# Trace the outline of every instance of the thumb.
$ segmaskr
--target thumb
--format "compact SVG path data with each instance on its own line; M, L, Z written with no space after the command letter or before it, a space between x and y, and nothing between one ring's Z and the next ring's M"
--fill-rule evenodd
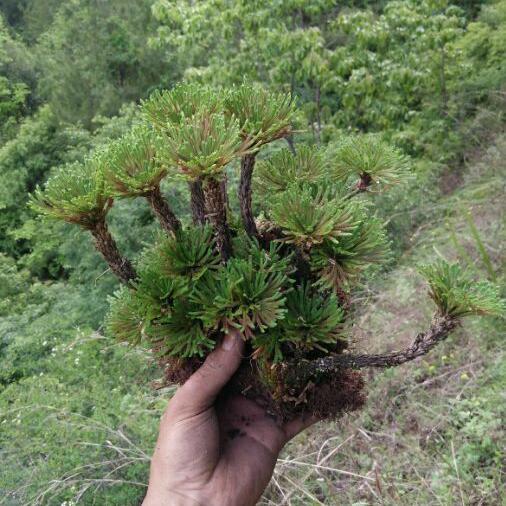
M242 359L242 354L244 347L244 342L240 333L235 329L229 331L224 337L221 345L210 353L203 364L184 384L176 393L173 398L172 403L180 405L187 416L189 411L193 414L201 412L210 407L214 402L219 393L239 367Z

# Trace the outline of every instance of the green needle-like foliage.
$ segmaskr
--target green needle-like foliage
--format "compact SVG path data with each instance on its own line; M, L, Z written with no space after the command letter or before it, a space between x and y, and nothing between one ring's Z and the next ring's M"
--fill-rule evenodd
M225 112L220 93L210 87L191 84L181 84L169 91L156 92L142 105L145 114L156 130L163 134L163 142L164 148L160 154L161 161L170 166L177 166L189 180L206 179L220 176L225 166L235 157L245 152L252 142L241 140L239 122L236 117Z
M360 177L361 190L373 183L385 185L399 184L409 177L409 161L401 152L383 141L377 135L359 135L350 137L341 142L336 151L331 153L334 164L334 176L338 179L345 180L351 177Z
M436 304L440 313L454 317L460 317L470 315L490 315L506 317L506 301L500 298L498 288L489 282L473 280L471 276L460 268L458 264L441 260L433 264L424 266L420 270L430 285L430 295Z
M65 166L49 179L44 190L37 188L31 198L31 207L49 217L79 225L85 228L92 228L98 222L103 220L112 204L112 201L103 171L103 159L98 155L88 160L84 164L76 163Z
M259 359L274 363L281 362L287 348L294 348L302 352L306 352L316 349L327 353L329 349L334 347L338 341L346 340L343 332L344 312L339 305L337 298L332 292L324 294L310 289L309 285L304 284L289 292L286 298L286 315L276 328L268 330L264 333L257 333L252 340L256 349L256 354Z
M357 225L351 205L348 205L330 191L319 185L301 184L303 185L291 184L285 192L279 194L273 204L270 212L273 222L281 228L287 242L305 248L309 248L316 244L321 244L325 239L335 242L343 235L350 233Z
M323 180L326 176L325 172L327 168L324 162L321 150L311 146L301 145L294 156L288 149L283 149L275 153L272 157L258 162L255 171L255 179L256 189L263 194L273 194L286 191L289 184L306 182L315 183Z
M200 111L190 118L185 118L178 124L168 124L165 129L164 149L161 154L162 159L170 164L176 165L188 180L192 180L221 177L224 167L228 164L245 149L246 145L240 140L238 121L234 118L227 118L223 113L216 113L209 110Z
M159 265L151 260L153 258L148 255L143 259L143 262L138 270L138 280L134 283L139 301L145 306L144 314L151 318L157 317L169 312L172 305L178 298L187 295L189 288L188 284L182 277L171 277L160 275Z
M338 241L325 240L322 244L312 250L311 257L311 267L318 275L320 285L335 289L346 286L370 266L383 264L388 260L390 252L388 240L383 226L377 218L366 218L363 214L358 224L349 234L340 236Z
M292 274L294 270L292 265L293 255L290 253L281 253L282 244L278 242L270 242L268 248L262 248L256 239L251 238L245 234L241 234L234 240L234 252L236 257L245 260L251 261L256 270L269 273L281 272L287 275Z
M170 90L156 91L152 94L148 100L142 102L142 106L144 114L155 128L162 132L170 125L177 125L192 117L201 111L207 111L212 114L223 111L223 105L221 95L213 88L196 84L179 84Z
M504 315L506 306L491 283L474 281L455 264L441 262L423 268L439 313L429 330L418 335L412 345L403 351L376 355L342 354L347 345L343 330L349 318L350 295L364 272L389 260L389 246L383 225L376 216L368 199L354 197L374 184L379 190L404 179L408 170L408 160L398 151L372 135L349 137L334 152L297 144L295 154L283 148L255 165L257 152L265 144L290 134L294 107L290 96L270 93L257 86L242 85L228 92L194 84L178 86L167 92L157 92L142 105L150 125L139 126L82 165L69 166L52 176L43 192L37 188L31 204L43 213L88 228L111 269L126 286L113 295L106 326L111 334L134 345L142 341L174 369L167 378L183 380L198 361L185 359L206 356L230 329L238 329L247 344L249 362L239 369L236 379L242 393L251 389L284 417L306 411L333 415L348 406L360 406L363 401L360 376L349 368L396 366L427 353L457 325L457 318L471 314ZM121 254L104 220L115 196L146 198L166 233L143 252L135 267ZM175 168L189 183L193 225L183 226L159 191L162 178ZM241 157L239 177L223 177L228 164ZM239 207L231 198L230 185L238 180ZM251 198L253 179L259 198ZM262 214L255 216L253 203L259 205ZM240 218L232 215L233 208L240 208Z
M327 351L325 345L335 345L337 340L343 339L343 330L344 312L339 305L337 298L334 294L324 294L310 289L309 285L303 284L288 294L286 303L287 311L286 317L282 324L284 332L283 340L292 343L297 347L308 350L319 348Z
M213 349L216 344L215 340L210 338L208 331L204 326L201 319L191 316L198 310L197 306L193 305L188 299L180 298L175 301L170 314L152 322L146 329L146 333L151 342L155 344L158 354L163 355L175 356L183 358L197 356L201 356Z
M139 296L137 292L129 287L121 287L113 296L109 298L109 311L106 320L106 328L108 332L119 340L128 342L133 345L139 344L143 337L145 326L147 321L146 314L146 305Z
M195 312L196 316L200 317L206 326L218 329L223 331L234 327L240 330L247 337L251 337L254 331L262 332L276 324L285 314L283 289L289 288L288 278L284 272L272 272L269 268L258 269L251 258L249 260L234 258L229 261L225 268L214 275L210 274L202 278L192 296L192 301L199 306L199 310Z
M130 287L124 287L116 292L110 300L110 308L107 319L107 328L110 334L121 340L125 340L132 344L137 344L146 336L147 330L153 321L158 320L172 314L175 301L183 297L187 291L187 287L181 279L161 276L154 265L144 260L139 269L139 279Z
M285 136L291 132L291 122L295 113L295 108L291 97L285 94L278 94L269 92L258 85L250 85L244 84L230 90L225 97L225 107L230 114L239 119L242 139L252 141L251 146L257 149L263 145Z
M128 288L121 288L110 300L110 309L107 318L106 326L110 334L133 345L139 344L143 340L147 340L157 351L161 355L166 355L182 357L200 356L214 347L215 343L208 335L200 319L190 316L195 308L188 300L181 296L174 300L169 309L163 310L161 305L149 304L140 286L138 291ZM152 311L154 306L159 309L158 313Z
M146 253L147 258L146 262L150 265L153 270L163 276L176 277L174 276L184 277L190 280L197 280L210 270L216 269L219 263L219 259L216 255L214 250L215 246L212 230L209 226L204 226L178 232L175 237L165 237L160 239L156 246Z
M134 128L131 132L112 144L107 151L106 176L112 187L116 196L123 197L131 197L145 195L157 187L165 176L167 171L156 158L156 152L157 138L152 130L144 125Z

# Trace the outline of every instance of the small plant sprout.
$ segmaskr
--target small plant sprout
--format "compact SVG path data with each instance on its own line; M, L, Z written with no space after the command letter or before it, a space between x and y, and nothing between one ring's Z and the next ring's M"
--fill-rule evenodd
M390 257L389 240L366 192L402 183L409 175L409 160L398 150L372 135L348 137L332 151L297 144L295 152L281 148L255 162L263 147L291 134L296 108L291 96L269 92L257 86L244 85L225 90L184 83L169 91L157 92L141 105L145 122L83 164L69 165L50 179L44 190L36 189L31 205L47 216L79 225L92 233L98 250L124 285L111 298L107 327L111 334L130 343L147 345L158 355L168 381L184 382L231 329L238 329L246 343L246 357L227 389L261 400L271 414L285 421L303 412L329 418L362 407L365 397L361 368L399 366L425 354L446 338L465 315L504 315L505 305L492 283L473 280L455 264L440 261L422 268L437 309L428 331L419 333L405 350L375 355L358 354L347 349L354 316L350 309L350 295L371 268L385 264ZM163 230L158 241L144 251L134 265L122 256L107 228L106 217L114 199L146 198ZM183 226L159 188L166 177L183 179L189 184L192 224ZM235 218L228 203L231 191L237 191L239 213ZM237 169L237 188L233 188L226 176Z

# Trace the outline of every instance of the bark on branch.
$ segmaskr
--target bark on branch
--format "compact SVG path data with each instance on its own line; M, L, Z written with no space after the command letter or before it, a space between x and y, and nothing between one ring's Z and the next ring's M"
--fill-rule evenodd
M255 154L249 154L241 157L241 170L239 188L239 199L242 219L246 231L250 236L255 237L258 235L257 230L252 211L252 178L255 162Z
M217 246L223 261L226 262L231 255L231 242L230 231L227 223L225 201L224 203L222 188L220 182L215 180L209 180L204 187L206 216L214 227Z
M305 381L312 377L324 374L331 374L344 368L359 369L369 367L387 368L401 365L426 354L441 342L447 338L449 334L458 324L458 320L450 316L443 316L434 319L432 324L426 332L419 333L409 347L403 350L384 354L344 354L322 357L309 362L301 363L297 365L298 370L288 366L288 375L297 382L301 380Z
M206 219L205 216L205 199L203 190L202 186L202 182L197 180L189 183L191 202L192 217L194 225L203 225Z
M121 255L114 239L108 230L107 225L104 218L104 220L97 222L90 231L94 238L95 245L97 249L102 255L115 275L124 283L127 284L136 277L135 271L129 260Z
M181 223L180 222L161 193L159 185L145 196L163 228L169 233L175 234L181 227Z

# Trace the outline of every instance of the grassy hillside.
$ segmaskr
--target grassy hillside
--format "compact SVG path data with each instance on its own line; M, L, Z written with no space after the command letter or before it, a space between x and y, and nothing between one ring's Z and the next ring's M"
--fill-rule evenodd
M303 434L287 448L276 470L272 484L262 504L312 505L421 504L455 505L500 504L503 499L504 470L502 466L505 416L506 366L504 347L505 323L497 320L474 319L467 322L465 329L460 329L439 349L416 364L369 376L369 397L367 407L360 415L351 415L333 424L319 424ZM506 137L501 136L465 168L460 186L437 203L437 213L431 221L421 224L411 237L412 245L388 279L378 281L361 295L373 303L371 311L363 315L356 331L358 347L372 351L401 348L430 320L433 309L426 296L426 288L415 267L438 254L450 259L461 258L477 274L496 278L504 288L505 274L506 205L504 199L506 183ZM474 239L467 212L480 233Z

